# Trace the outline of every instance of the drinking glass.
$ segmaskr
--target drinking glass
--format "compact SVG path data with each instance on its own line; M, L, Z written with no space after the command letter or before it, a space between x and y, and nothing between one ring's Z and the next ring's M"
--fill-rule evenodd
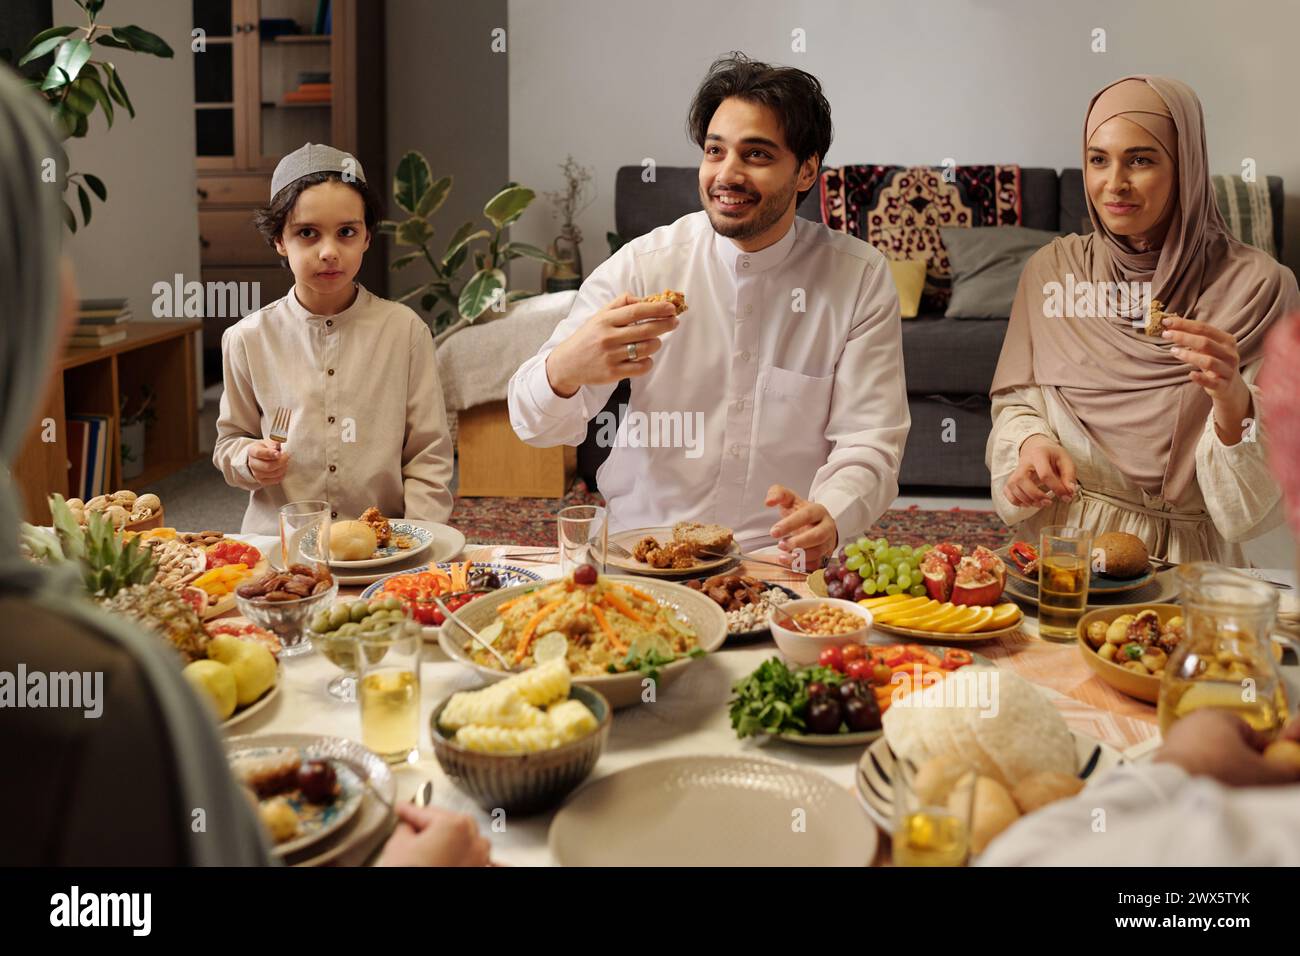
M1162 734L1177 720L1197 709L1211 707L1229 710L1266 735L1275 735L1287 720L1288 708L1284 684L1271 649L1271 634L1279 602L1277 591L1270 585L1233 570L1208 562L1198 562L1179 566L1180 602L1184 611L1183 636L1170 655L1161 682L1158 703L1158 716Z
M324 501L296 501L282 506L279 511L281 544L284 563L286 568L294 564L303 564L314 568L323 566L327 568L330 533L331 509L329 503Z
M942 803L927 794L918 794L916 787L917 770L906 758L898 757L894 764L894 824L892 838L892 859L895 866L955 867L964 865L969 857L971 825L976 774L968 767L956 768L955 780Z
M568 577L579 565L588 564L594 566L598 574L604 574L608 547L608 531L607 512L604 507L585 505L563 508L557 516L558 544L561 576Z
M360 704L362 743L389 763L404 763L418 759L420 716L420 660L423 641L421 629L408 627L406 621L398 621L380 630L362 633L357 637L358 693Z
M1078 622L1085 609L1089 584L1092 535L1087 529L1064 526L1049 526L1041 532L1039 555L1039 634L1046 640L1072 642L1076 640Z

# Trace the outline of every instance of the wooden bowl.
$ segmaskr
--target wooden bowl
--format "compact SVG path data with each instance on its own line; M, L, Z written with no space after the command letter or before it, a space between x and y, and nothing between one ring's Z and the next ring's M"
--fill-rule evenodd
M141 532L156 529L164 526L165 510L162 505L148 518L132 523L126 524L122 530L126 531Z
M1103 681L1125 694L1153 704L1157 703L1161 679L1152 675L1143 675L1101 658L1088 642L1086 636L1087 626L1095 621L1103 621L1108 624L1124 614L1135 614L1143 610L1155 610L1162 626L1174 617L1183 616L1183 607L1175 604L1136 604L1095 609L1083 615L1077 624L1077 640L1085 662Z

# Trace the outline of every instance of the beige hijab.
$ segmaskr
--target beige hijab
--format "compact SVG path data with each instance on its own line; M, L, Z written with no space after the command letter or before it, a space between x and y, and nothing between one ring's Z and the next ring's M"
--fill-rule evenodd
M1213 406L1207 394L1187 377L1191 368L1172 355L1166 339L1147 337L1128 315L1116 314L1103 318L1055 317L1048 314L1049 284L1066 282L1151 283L1151 293L1168 311L1230 331L1236 339L1243 369L1259 360L1264 337L1274 320L1300 306L1295 276L1263 252L1233 239L1215 203L1209 172L1201 104L1187 84L1166 77L1135 76L1112 83L1093 98L1085 126L1084 152L1095 129L1114 116L1123 116L1147 130L1177 162L1177 202L1161 248L1137 252L1104 226L1090 198L1085 195L1094 233L1061 237L1031 257L1022 275L991 392L1032 384L1055 392L1114 467L1135 484L1177 506L1195 482L1195 448Z

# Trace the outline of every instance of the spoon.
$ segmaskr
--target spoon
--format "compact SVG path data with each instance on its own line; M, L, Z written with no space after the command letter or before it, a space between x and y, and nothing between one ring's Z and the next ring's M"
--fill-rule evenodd
M783 608L778 605L772 605L772 618L783 627L794 632L807 634L808 632L797 623L796 619Z
M430 805L433 793L433 781L426 778L418 788L412 799L412 803L418 807L426 807Z
M473 640L490 653L507 672L516 672L523 669L521 665L513 665L494 647L480 636L478 632L468 625L447 606L439 596L434 596L433 600L448 620L453 621L467 633Z

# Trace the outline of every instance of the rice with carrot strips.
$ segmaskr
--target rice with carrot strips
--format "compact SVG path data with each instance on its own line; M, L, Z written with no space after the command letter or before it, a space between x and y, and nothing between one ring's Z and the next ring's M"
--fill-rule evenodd
M577 585L571 578L552 583L505 602L497 610L497 619L504 627L492 645L510 661L532 667L536 663L532 651L541 637L555 631L564 635L568 643L567 661L574 676L596 676L633 670L647 651L653 651L662 663L687 654L699 645L696 633L672 608L659 604L653 596L633 586L600 578L595 585ZM472 640L466 640L465 649L478 664L500 669L499 661ZM627 661L631 652L637 660Z

